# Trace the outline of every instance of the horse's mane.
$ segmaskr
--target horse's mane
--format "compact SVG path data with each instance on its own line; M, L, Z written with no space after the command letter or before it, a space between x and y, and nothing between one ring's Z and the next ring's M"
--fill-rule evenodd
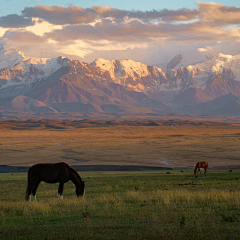
M75 174L80 181L81 182L83 182L80 176L75 169L71 168L68 164L68 166L70 170L71 171Z

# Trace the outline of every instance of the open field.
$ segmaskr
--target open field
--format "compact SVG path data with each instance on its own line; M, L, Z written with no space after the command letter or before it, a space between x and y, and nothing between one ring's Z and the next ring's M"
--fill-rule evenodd
M52 121L38 122L32 121L17 123L19 122L1 122L0 126L1 130L0 139L0 165L23 166L29 166L41 162L59 162L63 161L72 165L87 166L104 166L108 165L115 166L133 166L166 167L176 169L182 168L189 169L193 168L198 161L208 161L210 169L218 167L229 168L240 165L240 127L236 125L223 123L191 122L186 121L182 122L173 121L161 122L131 121L127 125L117 121L109 122L104 121L92 122L87 120L84 122L68 122Z
M75 190L71 182L66 184L64 190L64 197L62 201L54 198L57 192L58 185L41 183L37 192L38 201L29 203L24 201L26 185L26 173L0 173L0 239L94 239L230 239L239 239L240 229L240 156L239 152L240 140L240 127L236 124L200 122L182 122L174 121L160 122L134 121L126 123L115 121L110 122L102 121L92 122L87 120L83 122L49 121L38 122L34 121L24 122L0 122L0 165L19 166L29 166L41 162L57 162L64 161L80 170L80 174L86 184L86 195L84 199L76 199ZM111 166L122 170L121 166L131 166L143 169L158 167L173 169L161 171L147 171L81 172L89 166ZM198 161L207 161L209 165L208 174L195 177L192 169ZM234 172L227 172L231 167Z
M58 185L41 183L37 193L38 201L29 203L24 201L24 194L26 186L26 173L9 174L11 173L0 174L0 239L36 239L140 239L239 239L240 229L240 172L234 171L230 173L225 171L219 172L213 170L208 174L195 177L190 170L182 172L174 169L169 175L164 171L122 172L83 172L79 174L86 183L86 193L85 198L77 199L74 193L74 186L70 182L65 185L63 200L54 199Z

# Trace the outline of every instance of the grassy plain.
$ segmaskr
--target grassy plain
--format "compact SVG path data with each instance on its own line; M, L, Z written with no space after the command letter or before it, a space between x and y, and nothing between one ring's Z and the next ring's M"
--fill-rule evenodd
M73 165L139 165L156 167L189 168L193 167L199 161L207 161L210 168L216 166L228 166L239 165L240 159L239 149L240 143L240 126L228 126L224 127L218 126L120 126L96 127L69 127L65 129L44 128L39 127L28 129L27 127L23 130L1 129L0 140L0 165L29 166L41 162L57 162L64 161ZM165 157L170 165L164 164L161 157Z
M240 231L240 171L228 172L229 166L238 166L240 158L239 150L240 140L240 128L236 126L196 126L192 125L184 126L107 126L97 127L77 127L67 126L64 130L56 125L48 127L33 123L30 130L24 122L21 127L2 127L0 137L0 165L28 166L41 162L57 162L64 161L73 165L136 165L158 167L170 167L174 169L184 169L184 171L176 170L170 170L171 174L166 174L167 171L121 172L80 172L81 176L86 183L86 198L77 200L74 193L74 187L71 182L65 185L63 201L55 199L58 186L44 183L40 184L37 194L38 201L29 203L23 201L26 187L26 173L0 173L0 239L106 239L239 239ZM195 177L192 169L197 161L207 161L210 168L207 175L199 175ZM221 166L224 170L213 170L217 166ZM162 157L167 160L168 165L163 161Z
M26 186L26 173L11 174L7 173L0 174L0 239L36 239L106 239L185 239L239 239L240 231L240 172L234 171L230 173L226 171L219 172L211 170L209 174L194 176L192 171L188 170L183 172L174 169L169 175L164 171L122 172L83 172L79 174L86 182L86 196L82 199L76 199L74 192L74 186L70 182L65 185L63 200L54 199L58 186L44 183L40 184L37 194L38 201L29 203L23 200Z

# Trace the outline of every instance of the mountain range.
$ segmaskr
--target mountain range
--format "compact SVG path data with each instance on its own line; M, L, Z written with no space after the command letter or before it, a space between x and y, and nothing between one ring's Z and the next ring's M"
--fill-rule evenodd
M33 58L25 56L21 51L14 49L5 50L1 47L0 52L0 111L7 111L37 113L71 113L75 112L86 113L113 113L157 114L175 114L173 113L208 115L224 115L239 116L240 92L240 55L227 55L220 53L214 56L205 49L199 49L194 52L188 52L184 54L179 54L166 64L166 72L158 67L148 65L130 60L107 60L99 58L90 64L62 57L49 59L45 58Z

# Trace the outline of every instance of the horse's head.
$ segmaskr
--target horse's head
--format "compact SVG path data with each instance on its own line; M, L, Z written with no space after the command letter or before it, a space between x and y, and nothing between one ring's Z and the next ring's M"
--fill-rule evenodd
M76 193L77 197L82 196L80 197L84 197L85 189L85 185L84 181L82 182L78 185L76 187Z

